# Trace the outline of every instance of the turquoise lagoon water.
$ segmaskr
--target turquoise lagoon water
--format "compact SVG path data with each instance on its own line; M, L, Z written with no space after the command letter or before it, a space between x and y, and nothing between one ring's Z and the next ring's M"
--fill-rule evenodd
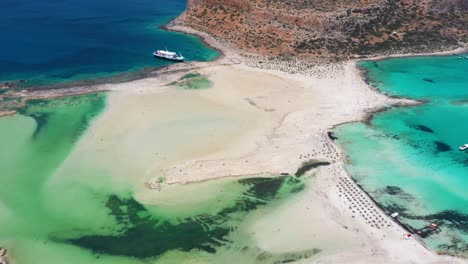
M2 12L0 19L0 29L2 36L0 43L0 82L26 80L19 85L24 86L46 85L108 77L114 77L114 80L124 80L136 77L145 70L170 64L171 62L156 59L152 57L152 50L159 48L166 48L179 51L189 60L211 60L218 56L217 52L207 47L196 37L174 32L168 32L159 28L178 15L185 9L186 0L123 0L111 1L105 0L85 1L75 0L53 1L19 0L1 0L0 5Z
M364 61L360 65L367 73L370 82L381 91L386 94L424 100L424 104L418 106L395 108L376 114L368 123L356 123L340 126L336 130L340 143L347 152L349 161L347 169L358 184L383 206L388 213L400 212L399 220L437 252L468 256L468 152L459 152L458 147L468 141L468 59L459 59L457 55L444 57L428 57L398 58L379 61ZM440 224L440 228L433 230L428 227L432 223Z

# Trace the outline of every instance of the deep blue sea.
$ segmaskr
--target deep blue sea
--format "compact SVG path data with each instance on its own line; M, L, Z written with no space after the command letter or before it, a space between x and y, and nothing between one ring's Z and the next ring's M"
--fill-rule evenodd
M373 85L386 94L424 100L424 104L416 106L393 108L375 115L369 123L354 123L341 126L336 130L340 143L348 154L349 163L347 169L355 180L376 200L380 203L389 214L396 212L400 214L398 219L433 249L439 252L468 257L468 151L459 151L458 146L468 143L468 63L466 55L460 56L398 58L379 61L364 61L360 65L366 72ZM429 228L432 222L440 227L436 229Z
M174 32L168 32L159 28L180 14L185 8L186 0L50 0L1 0L0 30L2 37L0 44L0 82L5 81L26 80L21 86L35 86L114 76L123 73L122 79L129 78L146 68L163 66L172 63L152 58L152 50L166 48L180 52L189 60L212 60L218 55L216 51L208 48L196 37Z

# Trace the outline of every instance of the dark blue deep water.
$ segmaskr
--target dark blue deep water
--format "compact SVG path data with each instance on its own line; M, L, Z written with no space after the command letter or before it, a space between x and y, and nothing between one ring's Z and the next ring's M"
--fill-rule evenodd
M179 51L189 60L212 60L218 55L216 51L209 49L197 38L179 33L165 31L158 28L183 12L187 0L20 0L0 0L0 31L2 37L0 43L0 81L26 80L21 86L47 85L66 82L114 76L126 72L124 79L133 76L127 72L135 74L148 67L158 67L171 63L154 59L151 54L154 49L163 48Z

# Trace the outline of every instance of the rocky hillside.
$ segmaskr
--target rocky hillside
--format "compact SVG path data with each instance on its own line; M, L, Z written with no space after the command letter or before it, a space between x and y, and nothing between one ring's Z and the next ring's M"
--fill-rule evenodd
M179 17L175 22L210 34L243 51L272 56L283 56L298 55L314 57L328 57L333 56L344 57L359 55L405 52L420 52L452 47L468 42L468 0L248 0L189 0L186 12Z

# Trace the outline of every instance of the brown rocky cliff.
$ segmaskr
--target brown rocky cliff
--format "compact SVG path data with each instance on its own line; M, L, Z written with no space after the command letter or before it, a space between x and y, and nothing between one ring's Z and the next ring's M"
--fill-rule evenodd
M468 0L303 0L187 0L188 8L176 22L208 33L243 51L273 56L283 55L320 56L328 57L411 51L429 51L433 49L453 47L461 42L466 43L468 39Z
M241 10L248 10L249 5L247 1L239 0L187 0L187 8L188 10L194 8L202 6L214 8L221 6L224 8L231 8Z

